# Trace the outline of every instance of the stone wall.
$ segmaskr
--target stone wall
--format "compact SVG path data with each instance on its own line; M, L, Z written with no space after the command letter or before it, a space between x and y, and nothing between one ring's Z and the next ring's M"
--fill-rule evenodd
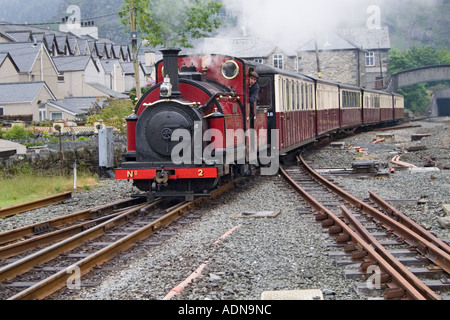
M322 79L347 84L358 86L365 86L366 82L365 67L363 54L361 54L356 50L332 50L328 51L319 51L320 68L322 73ZM317 61L316 52L312 51L299 52L299 73L316 77L317 77Z
M40 171L48 171L55 172L60 170L60 154L59 143L55 144L50 144L38 147L27 148L27 154L17 154L6 159L0 159L0 172L13 173L24 168L30 167ZM80 137L62 136L62 142L63 171L68 173L72 172L75 162L78 168L82 168L94 173L99 172L98 135L91 135L87 141L76 141ZM114 166L117 167L122 160L122 156L126 151L126 136L114 135ZM36 139L18 140L13 141L23 144L26 143L48 143L52 141L48 138L41 137Z

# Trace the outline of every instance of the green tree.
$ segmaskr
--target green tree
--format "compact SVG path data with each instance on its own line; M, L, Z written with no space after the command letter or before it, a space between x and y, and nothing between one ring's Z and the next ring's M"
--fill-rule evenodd
M161 45L168 47L175 46L192 47L191 40L207 36L220 26L221 22L218 16L218 14L222 7L221 1L215 0L186 0L182 1L176 0L125 0L119 13L122 23L126 26L131 27L130 13L134 12L136 26L141 38L149 40L150 44L155 47ZM134 11L129 9L134 7Z
M107 126L111 126L124 132L125 132L126 124L125 118L130 115L134 111L134 107L131 101L127 99L111 99L106 103L106 107L102 108L98 114L91 115L88 119L87 124L92 125L96 121L102 119Z

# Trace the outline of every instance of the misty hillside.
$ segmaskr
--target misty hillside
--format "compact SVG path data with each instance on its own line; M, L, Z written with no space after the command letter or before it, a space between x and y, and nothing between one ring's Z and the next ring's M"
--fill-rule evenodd
M420 1L408 0L388 1L378 0L382 9L382 25L388 26L391 34L391 44L393 48L404 49L416 45L431 45L437 48L450 48L450 39L449 35L450 25L450 0L428 0ZM38 26L45 28L49 27L56 28L56 23L60 22L63 17L71 15L66 12L69 5L76 5L80 7L82 20L93 20L99 28L99 36L121 44L129 44L129 35L125 32L125 28L120 22L117 14L124 0L40 0L36 1L14 0L0 0L0 22L9 22L19 24L50 23L54 24L43 24ZM356 25L350 25L345 27L364 27L367 14L360 9L361 18ZM423 3L427 3L426 7L422 7ZM371 3L378 1L372 0Z
M437 6L422 7L423 9L410 6L399 6L397 14L388 15L383 23L388 26L390 31L392 46L399 49L404 49L409 48L414 45L430 45L440 49L446 48L450 50L450 0L441 0Z

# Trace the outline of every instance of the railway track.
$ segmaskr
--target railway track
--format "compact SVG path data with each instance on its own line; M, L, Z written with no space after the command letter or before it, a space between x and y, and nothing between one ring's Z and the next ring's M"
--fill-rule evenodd
M340 264L348 266L344 273L347 278L364 279L364 283L355 284L357 291L364 295L377 296L381 294L384 299L442 300L450 289L450 247L390 205L374 193L370 193L370 201L364 202L349 194L310 168L300 156L296 167L281 168L282 175L316 212L315 216L335 239L338 247L342 247L345 252L334 252L330 254Z
M0 217L7 217L27 211L34 209L43 207L52 204L65 201L71 198L72 194L71 192L66 192L59 194L55 195L22 204L21 204L0 209Z
M102 264L141 241L162 230L194 208L202 203L207 198L201 198L191 202L171 203L158 199L152 202L147 202L140 199L132 201L118 202L111 205L88 210L57 219L7 232L0 235L3 245L0 249L0 281L0 299L16 300L21 299L42 299L62 288L81 285L81 277ZM212 198L234 187L233 181L210 194ZM40 230L39 235L35 235L35 230ZM48 227L36 229L43 225Z

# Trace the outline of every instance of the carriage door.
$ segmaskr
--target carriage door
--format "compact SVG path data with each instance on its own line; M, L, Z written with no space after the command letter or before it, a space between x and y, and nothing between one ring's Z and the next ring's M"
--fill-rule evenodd
M282 113L282 122L283 130L282 128L283 144L284 148L290 147L291 143L291 128L290 123L291 121L290 116L291 118L290 101L291 98L290 93L290 81L286 79L283 79L283 83L282 90L283 91L282 108L283 112Z

